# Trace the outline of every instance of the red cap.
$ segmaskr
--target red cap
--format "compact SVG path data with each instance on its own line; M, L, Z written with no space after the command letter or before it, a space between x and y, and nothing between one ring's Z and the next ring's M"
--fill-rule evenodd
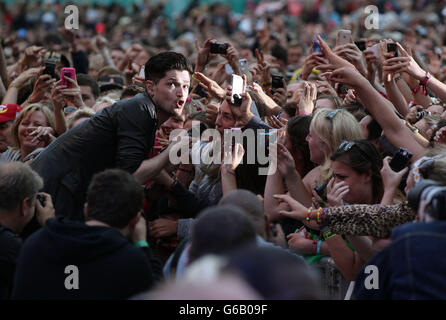
M0 105L0 123L7 122L15 119L20 112L23 108L16 104L8 104L4 105Z

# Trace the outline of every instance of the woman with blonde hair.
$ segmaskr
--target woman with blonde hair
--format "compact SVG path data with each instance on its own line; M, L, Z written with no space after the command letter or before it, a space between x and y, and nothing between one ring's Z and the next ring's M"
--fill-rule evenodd
M33 159L48 145L55 139L55 126L53 114L49 108L40 103L34 103L23 109L14 121L11 130L11 132L15 146L9 149L0 156L0 161L18 161L27 162Z
M307 206L312 206L312 191L316 186L322 186L321 191L329 180L332 174L330 157L343 140L349 141L363 139L363 134L360 125L354 116L346 110L342 109L331 110L326 108L322 108L315 111L307 138L310 151L310 160L318 166L312 170L302 178L297 171L294 165L286 165L289 163L294 163L294 161L284 161L288 158L293 156L279 143L278 146L278 160L276 173L267 177L267 181L265 189L265 210L270 220L277 220L281 219L280 210L285 210L287 207L280 206L278 201L272 197L274 194L283 193L282 182L283 178L289 193L294 199Z

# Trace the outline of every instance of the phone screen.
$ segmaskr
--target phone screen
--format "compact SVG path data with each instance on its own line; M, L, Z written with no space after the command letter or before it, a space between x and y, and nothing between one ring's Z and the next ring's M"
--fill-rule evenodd
M239 76L234 74L233 73L231 82L232 86L232 95L231 104L240 106L241 104L241 95L243 92L243 78Z

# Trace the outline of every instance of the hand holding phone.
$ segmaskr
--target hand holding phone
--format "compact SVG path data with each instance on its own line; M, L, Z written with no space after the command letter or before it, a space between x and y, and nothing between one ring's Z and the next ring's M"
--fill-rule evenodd
M398 49L396 43L387 43L387 52L389 53L393 53L393 57L398 57Z
M75 80L75 69L73 68L62 68L61 73L61 78L60 76L61 82L61 84L66 86L68 88L72 88L73 86L70 82L65 79L67 77L72 79Z
M351 31L349 30L340 30L338 33L337 46L343 45L347 44L351 42L351 36L352 38Z
M242 98L241 95L243 92L243 78L237 75L233 74L231 77L232 95L232 97L230 103L233 105L237 106L241 106L242 102Z

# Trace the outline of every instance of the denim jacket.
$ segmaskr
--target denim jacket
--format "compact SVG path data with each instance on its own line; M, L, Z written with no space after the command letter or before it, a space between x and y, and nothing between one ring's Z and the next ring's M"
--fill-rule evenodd
M446 221L437 221L429 223L411 222L395 228L392 233L392 243L366 263L356 278L354 296L358 299L402 299L406 300L431 299L446 299ZM369 265L374 265L378 267L379 289L367 289L364 282L372 273L365 273L365 268Z

